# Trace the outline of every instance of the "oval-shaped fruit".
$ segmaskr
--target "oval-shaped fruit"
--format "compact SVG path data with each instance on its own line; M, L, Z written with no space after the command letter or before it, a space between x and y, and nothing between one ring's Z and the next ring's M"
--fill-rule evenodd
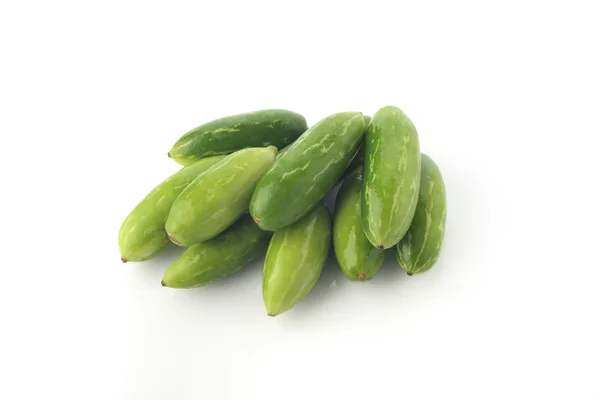
M293 224L274 233L268 248L263 271L263 299L269 316L275 316L291 309L311 291L320 276L329 252L331 240L331 217L324 204L320 203L301 219Z
M411 120L397 107L388 106L379 110L373 117L368 127L365 139L365 153L362 200L362 214L363 226L366 236L373 245L381 249L390 248L400 241L408 229L413 218L418 198L421 165L419 140L417 132Z
M190 246L167 270L162 281L163 286L174 288L192 288L207 285L213 281L230 275L238 271L250 262L264 254L268 246L272 233L260 229L254 222L250 215L246 214L221 234L207 241Z
M237 220L247 210L253 190L258 180L273 163L276 156L277 150L273 145L265 148L249 148L238 151L226 157L197 178L184 190L174 202L167 219L165 227L171 241L181 246L189 246L212 238L222 232Z
M184 134L173 146L168 155L183 166L202 158L215 155L229 154L244 148L253 147L264 147L272 145L280 149L296 140L307 128L306 120L303 116L288 110L270 109L229 116L208 122Z
M327 193L336 183L347 167L355 153L363 134L364 122L361 112L344 112L327 117L309 129L278 159L270 170L261 178L254 191L250 206L250 212L256 222L262 229L276 231L297 221L309 212Z
M170 242L165 231L165 223L173 202L188 185L201 174L218 162L226 156L216 156L203 159L187 167L182 168L153 189L130 213L121 225L119 232L119 246L122 261L145 261L155 256Z
M334 214L333 233L333 241L336 258L342 270L347 278L354 281L363 281L370 280L380 268L385 258L385 252L374 247L365 236L362 225L361 212L361 200L362 172L360 168L347 177L337 194Z
M355 155L349 165L340 179L339 179L338 183L342 182L346 177L358 169L358 168L363 166L364 160L364 138L360 144L358 149ZM365 123L365 134L371 119L371 117L367 116L363 116Z
M422 153L421 164L421 173L418 205L411 225L408 231L401 241L396 246L396 258L401 267L410 275L426 272L436 263L440 255L445 232L446 214L446 193L442 175L438 167L431 158Z

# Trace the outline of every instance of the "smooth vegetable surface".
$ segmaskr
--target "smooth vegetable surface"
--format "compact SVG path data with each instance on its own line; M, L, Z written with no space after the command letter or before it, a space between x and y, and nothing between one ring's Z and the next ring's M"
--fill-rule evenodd
M396 255L398 263L410 275L422 273L432 268L439 258L445 233L446 215L446 195L444 182L440 170L431 158L424 154L421 158L421 179L418 203L412 224L404 237L396 247Z
M309 129L278 159L270 170L261 178L254 191L250 206L250 212L256 222L262 229L276 231L297 221L309 212L327 193L336 183L348 166L357 149L363 134L364 120L360 112L345 112L332 115L322 120Z
M358 169L358 168L363 166L364 160L364 137L360 144L358 149L344 173L338 182L342 181L349 175ZM364 115L363 118L365 122L365 128L364 126L365 134L367 128L370 123L371 117Z
M202 158L215 155L229 154L248 147L264 147L272 145L280 149L296 140L307 128L306 119L301 115L288 110L272 109L233 115L208 122L184 134L173 146L168 155L183 166Z
M361 168L349 175L342 185L337 195L335 206L333 230L333 241L336 258L342 270L347 278L354 281L363 281L370 280L380 268L384 260L385 252L374 247L365 236L362 225L361 210L361 199L362 173Z
M277 150L273 145L265 148L249 148L238 151L226 157L192 182L179 196L173 204L166 222L166 230L172 242L181 246L189 246L212 238L222 232L247 211L251 196L256 183L262 175L274 162Z
M363 226L366 236L373 245L381 249L390 248L400 241L408 229L414 215L418 199L420 177L421 157L418 134L411 120L397 107L388 106L378 110L370 122L365 139L365 154L362 199L362 212Z
M284 154L288 151L291 145L291 144L284 147L285 148L279 149L279 150L276 156L276 160L278 159Z
M226 156L216 156L203 159L194 164L179 170L153 189L130 213L121 225L119 232L119 245L122 262L135 261L145 261L157 255L170 242L165 231L165 223L173 202L185 188L201 174L218 162Z
M275 316L291 309L311 291L320 276L329 252L331 241L331 216L323 204L319 203L313 210L296 223L274 233L268 248L263 271L263 298L266 309L269 316Z
M264 254L268 246L271 233L260 229L254 222L249 214L246 214L221 234L207 241L190 246L167 270L162 281L163 286L175 288L192 288L206 285L217 279L233 274L241 269L250 262Z

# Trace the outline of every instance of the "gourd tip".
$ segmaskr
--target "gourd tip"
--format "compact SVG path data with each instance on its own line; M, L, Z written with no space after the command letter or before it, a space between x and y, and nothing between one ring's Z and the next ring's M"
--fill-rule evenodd
M167 234L170 241L179 246L181 246L181 243L178 241L177 240L172 234L169 233Z
M407 272L408 277L409 276L412 276L414 274L411 272Z
M164 280L161 280L161 286L166 287L166 283L165 285Z
M121 260L123 263L127 263L128 261L126 258L122 257L121 256Z
M367 274L363 272L358 275L357 276L357 280L362 281L364 281L368 279Z
M168 157L171 158L171 155L169 151L168 153Z

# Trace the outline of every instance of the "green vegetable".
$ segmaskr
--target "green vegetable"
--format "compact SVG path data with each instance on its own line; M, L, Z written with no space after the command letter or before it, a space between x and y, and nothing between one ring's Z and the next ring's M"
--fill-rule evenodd
M371 117L370 116L364 115L363 117L365 126L364 124L365 129L367 128L370 123L371 119Z
M170 242L165 231L165 223L173 202L188 185L201 174L218 162L226 156L216 156L201 160L196 163L179 170L153 189L131 212L121 225L119 232L119 245L122 262L128 262L145 261L157 255Z
M374 247L365 236L362 225L361 212L361 198L362 174L360 168L346 178L337 195L334 215L333 234L333 241L336 258L342 270L347 278L354 281L361 281L370 280L380 268L384 260L385 252Z
M288 151L291 146L291 144L279 150L276 156L276 160L278 159L284 154Z
M365 139L365 154L362 199L362 217L365 234L371 243L380 249L390 248L400 241L410 226L418 200L421 160L418 134L411 120L397 107L388 106L378 110L370 122Z
M204 124L184 134L173 146L168 155L181 165L187 165L199 159L209 156L227 154L249 147L264 147L272 145L280 149L296 140L308 128L304 117L296 113L285 110L274 109L272 110L263 110L220 118Z
M327 193L336 183L350 162L357 149L363 134L364 122L361 112L344 112L327 117L309 129L278 159L270 170L261 178L254 191L250 206L250 212L256 222L262 229L276 231L297 221L309 212Z
M446 213L446 198L445 187L441 173L438 167L431 158L422 153L421 162L421 172L419 196L418 203L412 224L404 237L396 247L396 253L397 261L409 275L417 274L425 272L432 268L440 256L445 231Z
M190 246L167 270L162 281L162 285L173 288L192 288L206 285L217 279L230 275L238 271L250 262L264 254L268 246L271 233L262 230L255 224L250 215L246 214L221 234L207 241Z
M320 276L329 252L331 240L331 216L323 204L319 203L316 207L301 219L293 224L274 233L268 248L263 271L263 299L269 316L275 316L291 309L311 291Z
M338 183L342 182L345 178L360 167L362 167L364 162L364 138L360 144L358 149L355 155L347 168L342 176L339 180ZM371 119L371 117L367 116L363 116L365 123L365 134Z
M274 162L277 150L273 145L265 148L249 148L238 151L226 157L192 182L179 196L173 204L166 222L166 230L172 242L181 246L189 246L212 238L222 232L247 211L251 196L256 183L262 175Z

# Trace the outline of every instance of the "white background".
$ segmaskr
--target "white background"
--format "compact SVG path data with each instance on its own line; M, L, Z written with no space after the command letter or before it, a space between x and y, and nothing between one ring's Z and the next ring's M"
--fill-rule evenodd
M453 397L468 399L600 399L600 283L599 240L600 30L594 1L337 1L153 2L5 1L0 4L0 120L2 192L2 286L0 298L3 326L0 331L1 398L126 399L439 399ZM261 263L254 264L235 276L194 291L161 288L161 275L179 253L171 251L152 262L122 265L119 260L116 232L125 216L147 192L179 167L165 156L174 141L187 130L220 116L266 108L287 108L304 114L310 124L337 111L361 111L369 116L388 103L401 107L411 118L419 130L422 150L436 160L444 175L448 197L447 235L441 260L427 275L409 277L402 273L391 253L379 274L369 283L346 282L332 258L314 290L294 310L273 319L266 316L261 299Z

